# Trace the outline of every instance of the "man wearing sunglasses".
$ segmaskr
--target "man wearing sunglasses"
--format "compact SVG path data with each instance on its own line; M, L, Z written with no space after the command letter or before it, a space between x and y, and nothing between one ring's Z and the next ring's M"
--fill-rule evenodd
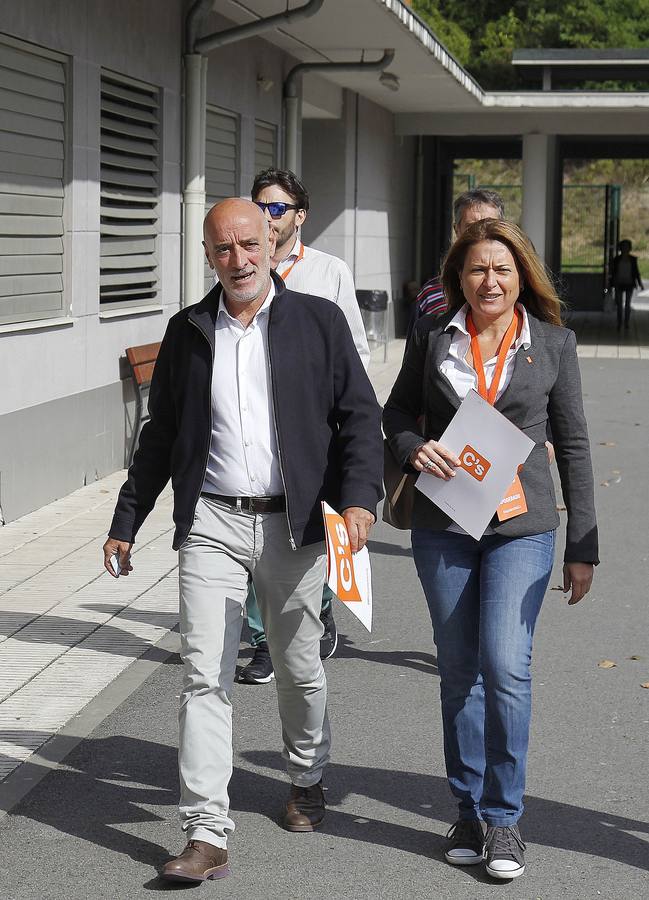
M357 302L352 274L344 260L304 245L299 237L299 229L306 219L309 208L309 198L306 188L292 172L271 168L259 173L254 180L251 194L253 202L262 210L276 239L276 248L271 260L271 265L290 290L330 300L339 306L347 319L357 351L366 370L369 363L369 350L359 307ZM274 676L274 670L254 590L251 586L247 601L247 614L254 656L239 674L239 681L248 684L262 684L270 682ZM321 659L333 657L337 646L337 632L333 614L333 593L325 584L320 617L324 628L320 649Z

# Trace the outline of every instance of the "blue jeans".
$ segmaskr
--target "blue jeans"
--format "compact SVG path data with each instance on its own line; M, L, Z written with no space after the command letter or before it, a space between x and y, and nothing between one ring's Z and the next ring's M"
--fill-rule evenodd
M492 826L511 826L522 816L531 708L531 654L534 629L551 573L554 553L555 531L519 538L509 538L491 534L478 541L467 535L426 529L412 529L412 544L414 558L430 611L438 654L446 768L451 791L459 801L459 816L464 819L481 818Z

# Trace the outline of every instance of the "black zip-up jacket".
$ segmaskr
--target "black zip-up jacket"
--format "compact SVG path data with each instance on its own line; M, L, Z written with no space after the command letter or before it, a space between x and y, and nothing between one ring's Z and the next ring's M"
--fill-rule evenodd
M383 456L379 406L358 354L344 315L333 302L287 290L282 280L273 272L276 294L270 306L268 334L272 393L282 475L286 493L289 528L295 547L324 540L321 505L323 499L339 511L355 505L374 513L382 494ZM170 319L156 363L149 396L150 420L144 425L132 466L119 494L109 537L131 543L170 476L174 493L174 549L179 549L189 534L205 474L211 438L211 379L215 346L215 325L221 289L219 284L199 303L180 311Z

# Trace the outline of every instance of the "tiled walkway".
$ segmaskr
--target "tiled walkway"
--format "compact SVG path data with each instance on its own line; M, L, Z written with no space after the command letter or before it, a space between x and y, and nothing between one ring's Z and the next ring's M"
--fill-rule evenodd
M14 770L177 622L176 554L170 548L170 494L166 492L141 531L134 560L135 571L128 577L115 581L103 571L101 549L123 473L119 472L71 494L0 529L0 781Z
M649 359L649 290L636 296L633 301L633 308L629 329L618 332L615 311L592 313L573 313L569 318L569 325L577 332L579 356L585 358L608 358Z

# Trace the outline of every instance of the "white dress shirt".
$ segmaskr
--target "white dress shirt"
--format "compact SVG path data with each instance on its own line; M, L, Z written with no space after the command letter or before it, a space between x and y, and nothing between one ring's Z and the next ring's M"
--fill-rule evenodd
M445 331L453 330L453 335L447 356L440 365L440 371L447 377L460 400L465 398L471 388L478 390L477 372L465 359L470 347L471 337L466 326L466 316L470 306L466 302L447 325ZM523 305L517 303L516 307L522 313L523 321L520 334L511 347L507 354L496 396L496 400L501 396L511 380L516 354L519 348L529 349L531 345L531 337L527 313ZM491 386L497 361L497 355L483 363L487 390ZM463 528L453 522L445 529L455 533L466 534ZM493 534L494 530L489 525L483 534Z
M466 302L447 325L444 331L454 331L447 356L440 365L440 370L450 382L460 400L465 398L470 389L477 389L478 382L475 370L465 359L470 347L471 338L466 325L466 316L470 306ZM531 346L531 337L527 312L522 304L517 303L516 308L522 313L523 321L520 334L512 345L507 354L498 389L496 399L500 397L510 382L516 353L520 347L526 350ZM487 388L491 386L497 361L497 355L484 362L485 379Z
M278 264L276 271L283 279L286 272L286 285L290 290L324 298L335 303L340 307L348 322L357 351L366 370L369 364L370 354L361 313L357 300L352 274L346 263L340 258L301 244L298 236L292 249L287 257ZM303 246L303 259L297 259Z
M205 491L230 496L249 496L282 495L284 491L280 472L268 359L268 324L270 307L275 293L273 281L265 301L247 328L228 313L222 293L220 300L215 329L215 351L212 381L212 429L210 450L203 487Z

